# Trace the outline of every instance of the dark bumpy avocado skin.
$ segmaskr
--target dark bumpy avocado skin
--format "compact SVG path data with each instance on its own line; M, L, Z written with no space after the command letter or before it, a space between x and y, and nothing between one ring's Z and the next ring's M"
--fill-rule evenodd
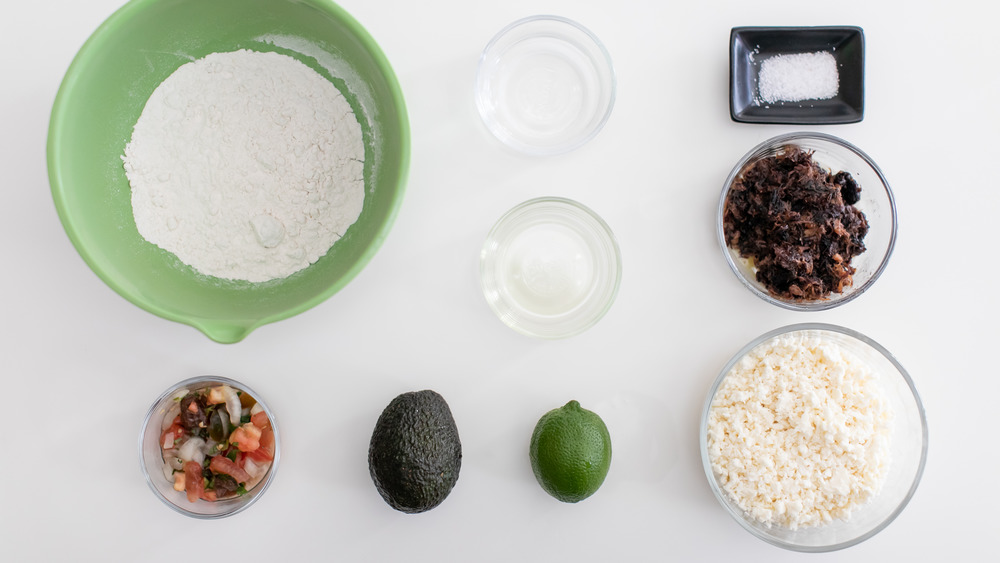
M387 503L395 509L407 513L420 513L436 507L447 497L457 481L461 465L462 449L456 424L448 405L441 395L430 390L400 394L385 409L376 423L369 449L369 469L376 488Z

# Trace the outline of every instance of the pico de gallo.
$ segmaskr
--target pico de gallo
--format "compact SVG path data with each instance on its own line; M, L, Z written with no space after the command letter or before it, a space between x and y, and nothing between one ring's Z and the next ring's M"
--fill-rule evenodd
M175 490L186 493L188 501L193 502L200 500L215 501L241 496L254 488L267 474L274 458L275 448L274 432L267 414L256 400L247 393L225 384L220 384L194 390L184 390L173 396L174 403L164 416L160 439L165 477L172 482Z

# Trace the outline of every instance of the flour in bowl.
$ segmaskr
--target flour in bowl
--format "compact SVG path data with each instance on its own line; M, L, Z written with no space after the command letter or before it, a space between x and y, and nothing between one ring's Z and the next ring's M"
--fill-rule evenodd
M359 217L364 203L364 146L360 124L342 93L320 74L290 56L242 50L228 53L215 53L183 65L158 86L145 105L122 157L132 192L132 207L137 229L146 240L176 255L180 260L204 274L221 278L259 282L286 277L319 260Z

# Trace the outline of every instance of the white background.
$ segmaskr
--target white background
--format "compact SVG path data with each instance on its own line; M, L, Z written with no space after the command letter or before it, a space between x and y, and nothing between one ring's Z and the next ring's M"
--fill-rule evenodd
M1000 494L995 484L1000 457L995 414L1000 382L996 361L998 177L1000 85L993 20L983 16L988 2L766 2L350 0L341 3L377 39L398 74L410 112L413 148L407 193L393 231L369 266L339 294L304 314L257 330L240 344L220 346L190 327L166 321L133 306L102 283L79 258L55 215L44 162L50 106L71 59L90 33L121 4L118 0L54 0L47 2L5 2L0 22L0 233L3 261L0 292L3 445L0 457L0 560L186 561L195 556L224 561L721 561L882 561L995 560ZM925 403L930 429L929 457L922 483L905 512L881 534L848 550L814 557L783 551L748 535L713 498L702 471L697 431L705 394L726 360L750 339L773 328L805 320L841 324L878 340L908 368ZM731 166L758 141L799 127L732 123L727 111L729 29L744 25L859 25L866 36L866 113L859 124L813 127L856 143L879 163L896 193L900 223L896 251L882 278L862 297L833 311L805 314L778 309L749 294L730 272L716 243L713 220L719 193ZM282 461L274 484L254 507L232 518L207 523L177 515L152 495L139 471L135 439L149 403L173 382L198 374L228 375L258 390L277 413L283 436ZM477 281L478 250L493 221L515 204L542 195L570 196L597 211L615 231L623 252L624 275L617 301L606 317L590 331L566 341L537 341L518 335L499 322L485 304ZM535 160L509 152L487 133L473 106L472 84L480 49L505 24L536 12L575 18L602 38L617 64L618 101L604 131L570 155ZM465 448L461 479L444 505L419 516L394 512L380 499L369 478L366 457L371 430L382 408L398 393L426 388L442 392L452 407ZM526 457L530 431L540 415L574 398L603 416L613 436L614 459L608 479L596 496L576 505L558 503L536 486Z

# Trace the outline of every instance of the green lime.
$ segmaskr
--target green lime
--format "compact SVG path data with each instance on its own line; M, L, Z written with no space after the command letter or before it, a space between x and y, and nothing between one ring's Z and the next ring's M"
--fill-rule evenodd
M612 454L610 434L604 422L596 413L582 408L577 400L572 400L563 407L552 410L541 417L536 425L532 435L529 452L530 460L535 477L543 489L558 500L571 503L579 502L595 493L605 480L610 466Z

